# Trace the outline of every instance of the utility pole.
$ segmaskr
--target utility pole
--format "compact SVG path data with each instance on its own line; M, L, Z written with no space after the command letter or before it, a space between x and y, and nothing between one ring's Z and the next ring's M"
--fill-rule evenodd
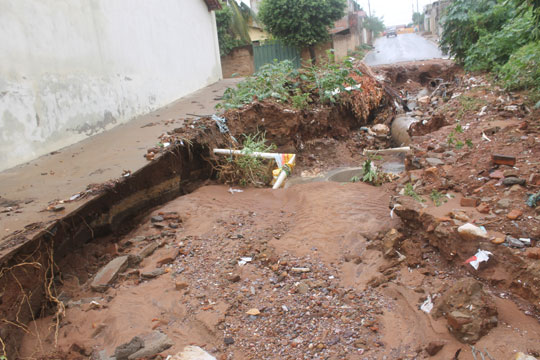
M371 0L368 0L368 12L370 18L371 16L370 1Z

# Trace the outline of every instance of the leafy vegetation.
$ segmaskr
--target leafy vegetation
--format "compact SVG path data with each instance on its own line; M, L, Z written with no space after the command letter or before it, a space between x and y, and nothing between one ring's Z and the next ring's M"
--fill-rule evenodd
M341 94L348 91L346 87L358 84L351 76L351 74L362 75L349 60L339 63L334 61L333 56L329 53L329 60L300 70L296 69L290 60L263 65L256 74L247 78L238 84L236 88L228 88L223 95L223 102L217 107L225 109L239 108L252 102L256 99L260 100L271 99L278 102L291 105L297 109L304 109L316 101L323 104L329 104L338 102Z
M363 174L362 181L367 183L376 184L378 180L378 172L371 159L367 158L369 159L365 160L362 166Z
M443 31L440 46L459 62L464 64L466 69L470 71L488 71L493 72L504 87L511 90L529 89L533 91L533 97L540 98L540 76L538 72L538 56L540 49L538 42L540 38L540 0L455 0L447 9L443 21Z
M414 12L412 18L413 24L417 26L422 27L424 23L425 15L424 13L416 12Z
M446 196L442 193L434 189L430 195L430 198L437 207L441 205L442 205L442 203L447 201L447 200Z
M248 22L253 21L255 16L249 7L242 2L240 6L235 0L229 0L228 3L222 1L222 9L215 12L216 16L216 21L220 51L220 55L224 56L228 54L236 47L252 43L248 31Z
M272 174L271 169L274 165L271 161L262 158L242 155L232 155L224 158L223 162L218 166L219 176L222 181L231 184L238 184L242 186L246 186L250 185L257 186L266 186L272 179ZM256 134L250 135L243 134L242 154L250 154L256 152L273 152L276 148L275 144L266 145L265 133L257 132Z
M411 183L407 183L404 188L404 194L411 197L417 201L420 202L425 202L425 200L416 193L412 184Z
M383 18L380 18L374 15L370 16L369 16L364 19L364 26L367 30L371 30L373 34L373 37L377 37L380 34L385 30L385 26Z
M273 0L263 0L259 8L259 12L258 16L267 31L275 37L288 45L300 48L309 47L312 61L315 64L315 57L314 46L329 39L329 30L335 21L340 19L344 14L346 4L346 0Z

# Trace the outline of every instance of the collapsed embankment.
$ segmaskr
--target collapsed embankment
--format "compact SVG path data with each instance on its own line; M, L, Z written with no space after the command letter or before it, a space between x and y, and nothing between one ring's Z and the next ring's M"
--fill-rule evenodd
M22 336L33 331L27 327L30 321L52 314L56 315L56 328L65 313L65 305L57 290L62 282L61 277L62 269L58 265L81 249L85 244L112 234L116 235L128 232L149 209L192 191L206 180L215 178L211 149L215 147L227 147L232 143L229 134L220 133L217 124L209 118L187 120L185 128L174 129L164 136L170 144L167 148L152 149L160 155L152 156L148 165L130 175L97 187L98 195L87 201L77 209L41 231L30 239L24 239L24 233L16 235L17 239L6 239L6 243L21 243L1 259L0 286L2 290L0 301L0 336L5 354L10 358L16 357ZM374 121L377 112L385 109L390 100L383 96L382 88L369 78L373 91L350 101L347 106L322 106L302 111L292 110L272 102L255 103L240 110L229 111L226 115L231 135L239 139L242 135L264 130L268 139L280 146L293 146L300 151L303 142L321 137L347 138L349 132ZM355 110L355 101L363 101L362 105L369 104L368 108L358 105Z

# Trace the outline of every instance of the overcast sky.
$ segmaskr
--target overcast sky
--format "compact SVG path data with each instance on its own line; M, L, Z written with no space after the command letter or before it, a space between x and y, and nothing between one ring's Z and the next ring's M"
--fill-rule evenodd
M423 11L423 7L428 4L433 2L433 0L370 0L371 6L371 12L379 17L383 16L386 27L387 26L406 24L412 22L412 7L414 3L415 11L416 11L417 1L421 13ZM364 9L367 13L368 9L368 0L356 0ZM245 3L249 5L249 0L241 0Z

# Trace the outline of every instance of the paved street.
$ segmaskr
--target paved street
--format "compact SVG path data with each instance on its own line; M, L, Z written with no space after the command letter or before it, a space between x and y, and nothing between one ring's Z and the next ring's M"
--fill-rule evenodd
M443 58L443 54L435 44L416 34L401 34L396 37L387 38L381 37L375 41L375 49L370 52L364 59L365 63L372 66L375 65L388 64L406 61L424 60L438 58Z

